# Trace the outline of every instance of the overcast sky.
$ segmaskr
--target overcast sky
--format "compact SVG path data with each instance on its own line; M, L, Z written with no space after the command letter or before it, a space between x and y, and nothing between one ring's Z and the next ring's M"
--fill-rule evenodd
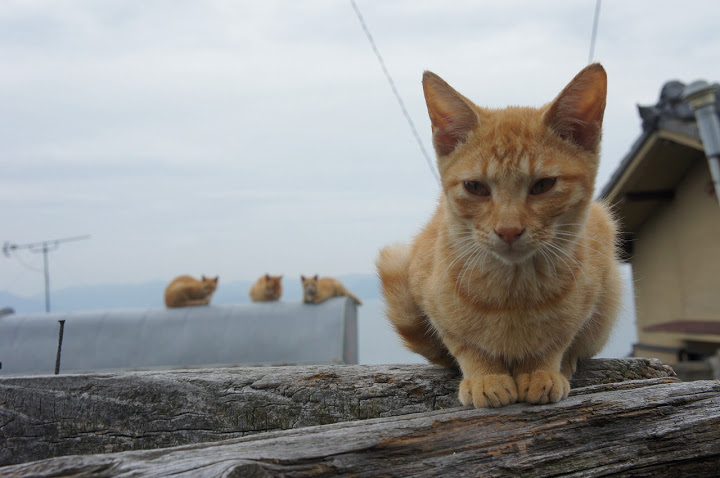
M182 273L220 275L222 281L253 278L265 273L336 275L373 272L377 249L390 242L410 239L433 212L439 190L348 1L260 1L3 0L0 9L0 241L19 244L91 233L89 240L64 244L49 256L52 288L86 284L168 280ZM551 100L587 62L596 1L357 1L427 150L432 152L429 122L419 79L428 68L480 105L495 107L516 104L539 106ZM636 104L654 104L665 81L720 80L720 38L717 34L720 2L710 1L605 0L601 7L595 59L603 63L610 76L602 161L597 185L600 189L641 132ZM0 290L22 295L42 293L42 255L20 250L9 258L0 255Z

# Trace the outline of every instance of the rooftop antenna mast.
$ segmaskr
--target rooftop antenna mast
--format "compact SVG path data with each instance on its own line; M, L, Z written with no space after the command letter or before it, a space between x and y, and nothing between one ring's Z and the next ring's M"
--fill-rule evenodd
M30 252L43 254L44 269L45 296L45 311L50 313L50 298L48 260L48 252L56 250L61 243L90 239L90 235L81 236L71 237L44 241L40 242L24 244L17 244L5 242L2 249L5 256L10 258L10 252L22 249L28 249Z

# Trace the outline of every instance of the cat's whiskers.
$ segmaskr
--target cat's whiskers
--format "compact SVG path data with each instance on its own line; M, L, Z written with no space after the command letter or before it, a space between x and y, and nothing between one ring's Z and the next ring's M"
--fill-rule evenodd
M471 226L464 226L462 230L458 231L452 230L451 232L452 240L450 245L456 255L452 262L446 267L443 275L445 278L455 264L459 261L469 256L474 252L475 248L479 246L473 235L473 230Z
M459 307L458 288L463 280L462 277L465 273L470 263L474 262L474 258L482 248L477 242L474 237L472 228L466 225L462 230L450 232L453 239L451 246L455 257L445 268L442 274L443 281L448 279L453 269L459 262L463 261L462 267L459 273L453 278L455 294L455 308Z
M591 245L580 242L577 238L573 239L562 237L557 237L556 235L555 240L573 244L573 245L586 248L586 249L591 250L595 253L600 255L608 259L616 260L616 258L599 251L597 248L593 248ZM600 244L604 244L604 242L585 236L586 239L592 240Z
M559 230L556 229L554 234L577 238L581 236L590 241L592 241L603 245L607 245L607 241L602 241L592 236L578 232L579 233L574 233L569 231ZM557 228L561 228L567 226L585 226L585 223L568 223L564 224L557 224L553 227ZM620 236L624 233L622 231L618 231L618 236Z
M480 247L477 243L472 247L472 249L467 256L466 256L459 273L455 279L455 283L456 301L457 299L457 292L459 292L459 287L461 287L464 281L464 277L467 271L471 268L474 261L474 257L478 254Z
M456 250L456 256L453 260L445 269L443 273L444 279L446 278L454 266L460 261L468 257L473 254L477 247L479 246L474 239L470 238L465 238L462 243L459 244L462 246L459 250Z
M551 261L553 257L554 258L564 263L567 268L567 269L571 274L573 278L574 283L577 285L577 277L576 277L572 268L557 252L551 249L545 249L545 253L546 251L551 257Z
M476 269L479 264L478 260L483 258L487 252L478 244L476 249L474 253L470 256L463 266L463 270L458 281L457 286L460 287L465 280L465 274L470 272L470 276L469 279L472 279L472 270ZM470 286L473 280L466 280L466 292L467 296L470 296Z
M557 276L557 269L555 263L549 253L542 248L541 248L537 250L543 257L544 258L546 263L546 267L552 267L553 275L553 276ZM547 275L548 271L543 271Z
M563 256L572 262L587 280L587 276L582 265L578 259L572 255L572 253L559 245L551 242L548 242L543 245L546 247L546 251L550 253L565 264L570 272L573 276L574 281L577 285L577 278L572 267L563 257Z

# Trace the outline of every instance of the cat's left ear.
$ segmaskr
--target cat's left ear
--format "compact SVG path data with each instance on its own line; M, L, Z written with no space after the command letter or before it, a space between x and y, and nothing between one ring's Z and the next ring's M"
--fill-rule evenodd
M606 103L607 85L607 76L603 67L598 63L594 63L581 70L551 104L544 115L544 121L562 138L590 151L597 151L600 141L603 116Z

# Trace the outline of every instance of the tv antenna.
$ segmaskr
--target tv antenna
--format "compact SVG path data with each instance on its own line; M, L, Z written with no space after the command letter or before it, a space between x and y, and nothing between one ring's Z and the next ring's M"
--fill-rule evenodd
M22 249L26 249L34 253L43 253L44 271L45 295L45 309L46 313L50 311L49 272L48 267L48 252L56 250L61 243L90 239L90 235L79 236L57 239L25 244L17 244L5 242L2 249L5 256L10 258L10 252Z

